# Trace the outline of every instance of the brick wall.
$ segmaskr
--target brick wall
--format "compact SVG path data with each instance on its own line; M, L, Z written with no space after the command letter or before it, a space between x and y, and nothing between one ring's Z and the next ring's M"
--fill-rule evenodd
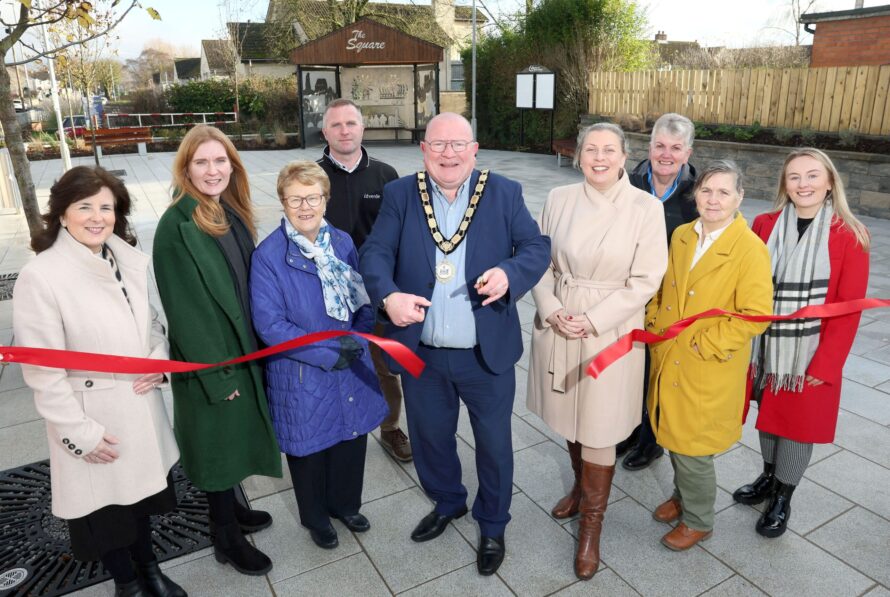
M858 66L890 64L890 16L874 16L872 17L820 22L816 24L810 67Z
M745 197L770 201L774 200L782 165L791 148L705 140L695 140L691 162L700 169L711 161L719 159L733 159L740 167L744 176ZM844 183L850 205L855 213L890 219L890 156L837 151L828 152ZM626 133L629 147L628 168L632 168L648 155L649 134Z

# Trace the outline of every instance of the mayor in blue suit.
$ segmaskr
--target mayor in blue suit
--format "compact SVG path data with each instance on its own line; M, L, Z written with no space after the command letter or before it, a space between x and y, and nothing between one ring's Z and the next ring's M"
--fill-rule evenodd
M480 574L492 575L504 560L504 530L510 518L513 470L511 416L515 387L514 366L523 351L516 301L536 284L550 263L550 243L527 210L519 183L495 174L474 170L478 148L468 121L458 114L444 113L430 120L421 147L426 171L394 181L384 187L382 208L369 236L360 251L360 268L371 300L386 323L386 336L413 349L427 365L420 377L403 376L406 413L419 481L436 506L415 528L411 538L419 543L438 537L451 521L467 513L467 491L461 481L461 468L455 436L461 399L466 404L474 434L479 489L471 511L482 532L476 563Z

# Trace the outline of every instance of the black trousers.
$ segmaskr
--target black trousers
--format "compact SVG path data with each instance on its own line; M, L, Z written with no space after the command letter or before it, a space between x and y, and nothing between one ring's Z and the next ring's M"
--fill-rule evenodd
M363 434L352 440L341 442L319 452L304 456L287 455L287 460L292 479L301 522L304 527L316 530L326 529L330 522L330 516L346 516L358 513L361 505L364 468L367 445L367 435Z
M639 434L638 445L642 448L656 444L656 439L650 421L647 405L647 401L649 381L649 373L651 366L651 357L647 346L645 354L644 387L643 386L642 419L641 424L639 427Z

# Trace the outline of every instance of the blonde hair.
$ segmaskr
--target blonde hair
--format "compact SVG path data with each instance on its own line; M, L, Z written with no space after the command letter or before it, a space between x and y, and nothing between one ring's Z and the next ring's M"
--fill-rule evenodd
M294 182L302 185L309 186L316 184L320 186L323 195L330 201L330 182L328 177L324 170L314 161L295 161L287 164L283 167L279 173L277 183L277 193L279 198L283 203L285 187Z
M816 148L805 147L792 150L785 159L778 185L777 195L774 204L774 209L781 212L789 202L793 202L787 192L785 180L787 169L790 162L799 157L810 157L820 162L825 168L828 174L831 188L826 199L832 201L835 217L839 219L843 225L851 231L864 251L869 251L870 237L867 228L855 217L849 206L841 177L828 155Z
M227 205L237 213L255 240L256 236L256 228L246 171L237 151L230 139L217 128L207 125L197 125L186 134L179 147L173 163L173 204L188 195L197 200L198 204L193 215L194 222L198 228L210 236L219 237L227 233L230 228L223 207L216 201L199 191L189 178L188 173L189 164L200 146L209 141L216 141L222 144L232 167L232 172L228 186L221 194Z

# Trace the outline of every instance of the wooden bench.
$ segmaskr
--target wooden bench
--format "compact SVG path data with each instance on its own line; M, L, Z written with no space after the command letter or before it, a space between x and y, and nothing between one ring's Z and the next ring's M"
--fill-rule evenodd
M152 140L152 136L150 127L122 127L118 128L106 129L101 128L90 131L86 131L83 136L87 145L93 146L93 134L95 134L95 148L99 157L102 157L102 147L117 145L127 145L136 144L140 155L146 155L147 151L146 144Z
M561 161L563 157L573 160L574 158L576 146L576 140L572 139L563 139L559 140L554 140L552 144L552 151L556 154L558 167L561 167Z

